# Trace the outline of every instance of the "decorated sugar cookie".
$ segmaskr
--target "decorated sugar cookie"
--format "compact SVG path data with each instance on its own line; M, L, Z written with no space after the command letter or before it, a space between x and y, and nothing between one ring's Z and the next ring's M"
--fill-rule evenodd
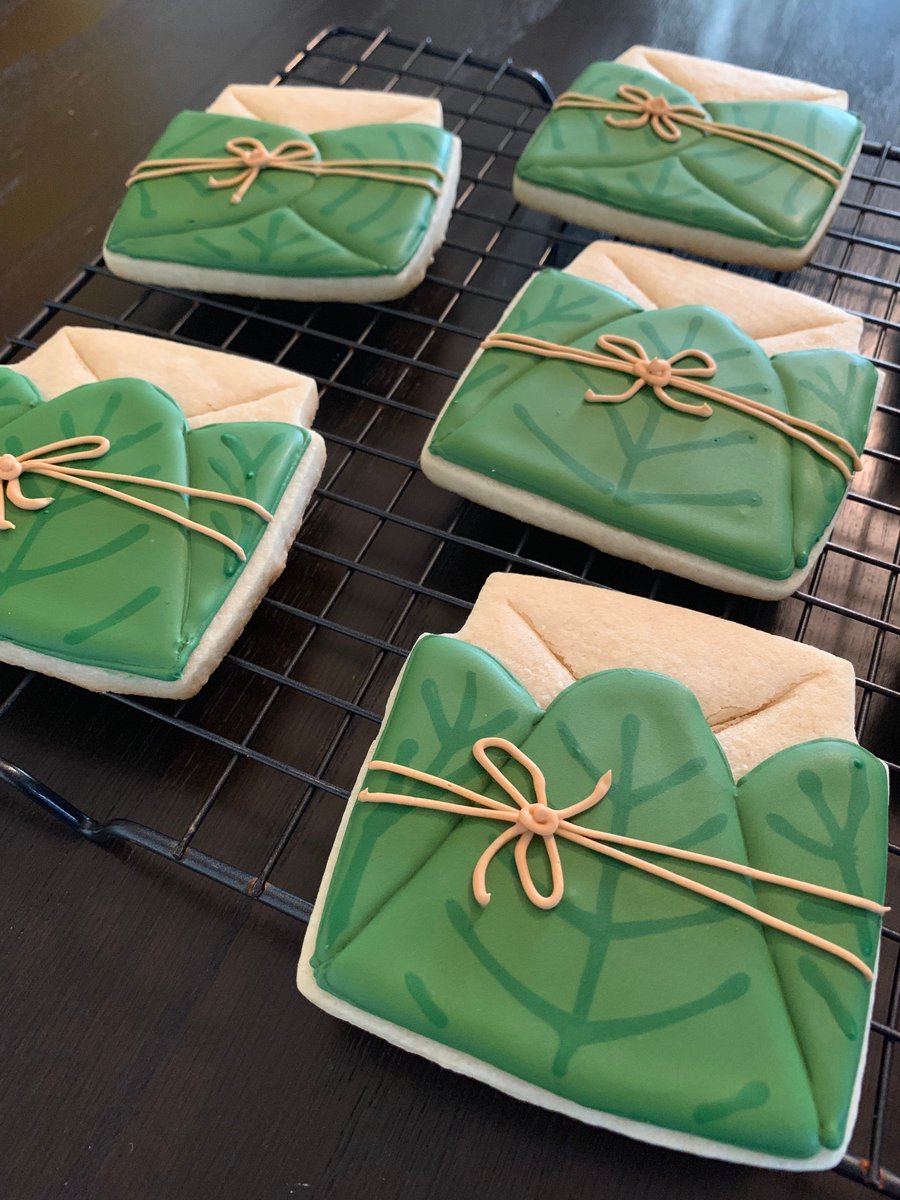
M312 381L279 368L124 333L74 328L61 331L15 369L0 368L0 661L31 668L93 689L171 697L192 696L215 668L280 570L324 463L323 441L303 425L314 416L318 396Z
M808 83L665 51L633 47L614 62L598 62L587 68L558 99L517 163L514 190L521 203L589 227L729 261L792 269L809 260L839 204L862 144L863 124L848 111L846 94Z
M411 653L344 818L307 934L298 976L300 991L324 1009L406 1048L525 1100L646 1141L712 1157L793 1170L823 1169L839 1161L852 1130L864 1060L885 882L887 790L885 766L857 745L852 734L853 671L850 665L819 651L706 616L581 585L503 575L491 577L459 636L424 636Z
M531 279L483 345L442 412L423 450L422 467L432 481L486 505L589 543L603 550L737 593L775 599L793 592L816 563L860 460L879 378L873 365L847 350L858 339L860 323L829 306L792 292L638 248L597 243L564 271L544 270Z
M145 160L137 163L126 182L126 195L108 233L104 249L105 262L117 275L140 282L272 298L356 301L386 299L406 294L420 282L446 232L455 197L460 158L459 138L443 130L440 103L419 98L339 89L236 85L226 90L206 112L184 112L175 117Z

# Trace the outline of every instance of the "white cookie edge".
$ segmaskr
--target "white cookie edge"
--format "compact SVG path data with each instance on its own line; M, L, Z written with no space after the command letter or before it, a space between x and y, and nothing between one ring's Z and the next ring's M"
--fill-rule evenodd
M704 228L644 215L604 204L561 190L525 181L516 173L513 179L513 192L516 199L527 208L546 213L570 223L628 239L684 251L708 259L780 270L795 270L807 264L820 244L843 197L862 149L864 134L863 130L830 203L808 241L801 247L773 246Z

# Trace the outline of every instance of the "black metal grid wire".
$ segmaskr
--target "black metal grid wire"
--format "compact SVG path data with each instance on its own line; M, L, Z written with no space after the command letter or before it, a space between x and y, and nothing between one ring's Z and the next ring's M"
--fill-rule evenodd
M517 289L540 266L564 266L594 235L517 207L509 189L513 164L553 98L539 74L392 35L338 27L323 31L271 83L314 82L410 92L442 99L446 124L464 139L461 188L449 234L422 286L401 302L361 306L272 303L145 287L115 279L98 259L81 273L0 357L11 365L65 324L124 329L257 357L314 375L323 395L317 427L328 443L329 464L283 574L214 678L196 699L179 703L87 695L30 673L0 667L0 736L11 762L0 766L1 777L93 840L134 843L304 921L343 806L400 664L420 632L458 628L488 571L510 569L599 584L698 608L840 652L857 666L859 740L887 761L896 780L900 674L897 578L900 571L900 388L900 249L897 234L900 150L867 142L836 220L810 266L788 277L751 272L842 305L865 319L864 349L886 377L865 461L833 538L804 591L779 606L735 598L630 564L479 508L431 487L418 471L418 449L462 369ZM856 1134L840 1172L888 1195L899 1196L900 1145L896 1136L900 1075L894 1068L900 1028L900 933L895 925L884 932L868 1066ZM889 893L897 896L900 856L895 829L890 846ZM39 738L29 717L37 706L45 714Z

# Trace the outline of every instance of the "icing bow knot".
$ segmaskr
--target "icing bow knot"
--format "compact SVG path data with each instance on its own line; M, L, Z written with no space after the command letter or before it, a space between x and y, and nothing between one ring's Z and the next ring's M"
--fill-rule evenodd
M482 737L472 745L472 755L486 773L515 803L508 804L435 775L401 764L377 759L370 761L368 771L384 771L438 788L469 803L364 789L358 793L359 802L381 802L503 822L508 825L487 847L475 864L472 877L473 894L478 904L485 908L492 898L486 884L486 872L492 860L503 847L515 840L514 861L522 888L530 903L545 911L556 907L564 896L564 879L558 838L576 845L710 899L847 962L870 981L874 974L865 962L844 947L779 918L740 899L618 848L625 847L705 865L766 883L813 895L879 914L890 910L866 897L777 874L737 862L676 847L577 825L571 818L587 812L603 800L612 785L612 771L605 771L587 797L558 810L549 806L545 776L536 763L515 744L502 737ZM534 837L541 837L551 872L551 890L547 895L540 892L534 882L526 854ZM487 752L491 749L501 750L529 774L536 801L530 801Z
M613 113L606 117L606 123L616 128L629 129L638 128L648 125L657 136L666 142L677 142L682 137L678 122L688 114L704 121L708 118L701 108L685 104L673 105L662 95L652 95L649 90L639 85L622 84L617 93L624 102L619 109L623 114L635 114L618 116Z
M716 363L712 356L696 348L682 350L668 359L655 357L651 359L642 345L635 339L617 335L601 335L597 342L598 347L622 361L622 366L616 369L627 370L635 376L635 382L621 394L604 394L587 389L584 399L590 402L618 403L627 401L645 386L649 386L659 400L669 408L703 417L711 416L713 410L708 403L691 404L674 399L665 389L672 384L685 390L685 383L693 379L710 379L716 372ZM697 360L700 366L680 367L676 365L686 360Z
M479 808L428 799L362 790L359 794L360 801L386 801L502 821L510 826L494 839L476 863L473 874L473 892L478 903L485 907L492 897L486 886L487 868L497 853L511 841L517 840L514 858L520 882L527 897L537 908L550 909L558 905L564 894L564 876L556 838L578 842L585 838L601 836L594 831L571 823L569 819L592 808L604 798L612 782L611 770L605 773L587 797L562 809L553 809L548 802L546 778L535 762L513 743L501 737L482 737L472 747L473 756L486 773L514 801L514 805L485 796L456 784L398 764L374 760L369 765L370 770L385 770L437 786L476 804ZM551 892L545 895L536 888L527 859L528 848L534 837L542 838L551 871ZM530 777L536 801L532 803L488 754L489 749L500 749L526 770Z
M212 189L233 188L230 203L239 204L264 169L275 169L319 176L343 176L423 187L437 197L441 190L431 179L412 174L396 173L401 169L432 173L442 184L446 175L441 168L428 162L399 159L316 159L317 149L313 142L306 139L287 139L271 150L256 136L241 136L228 139L225 144L226 155L221 157L179 157L144 160L135 166L126 181L126 187L154 179L205 171L234 170L237 174L218 178L210 173L206 184Z
M274 518L263 506L247 498L139 476L67 466L70 462L102 458L111 448L110 440L99 434L60 440L17 455L7 452L0 455L0 532L17 528L6 516L6 501L21 510L34 511L45 509L55 501L53 497L29 497L22 492L21 476L29 474L77 486L154 513L219 542L235 553L242 562L247 557L240 544L218 531L151 502L110 487L103 481L128 483L236 505L249 509L268 523Z
M550 359L557 359L634 376L634 381L624 392L612 394L601 393L588 388L584 395L586 402L619 404L629 400L645 387L650 387L658 399L669 409L707 420L715 411L709 401L736 410L777 430L785 436L800 442L840 471L847 481L864 465L854 446L845 438L817 424L748 397L722 389L709 382L718 366L713 356L698 348L684 349L667 359L649 356L640 342L630 337L608 334L599 336L596 344L603 353L502 330L491 334L481 343L482 349L510 350ZM677 400L667 390L670 386L701 398L700 404ZM688 360L693 360L701 365L678 366ZM850 458L851 469L837 451Z
M242 167L234 177L216 179L211 174L207 182L210 188L217 189L233 187L234 191L230 199L231 204L239 204L263 169L293 169L293 164L303 163L314 157L315 149L310 142L295 139L286 140L270 151L256 136L230 138L225 145L226 151L237 159Z
M587 93L568 91L559 96L552 107L605 111L605 124L625 130L649 127L652 132L663 141L674 143L681 139L683 127L694 129L706 136L720 136L769 153L805 170L821 179L835 189L842 181L845 169L843 164L795 140L754 128L715 120L702 108L688 104L673 104L663 95L654 95L644 86L626 83L619 86L615 98L600 97Z

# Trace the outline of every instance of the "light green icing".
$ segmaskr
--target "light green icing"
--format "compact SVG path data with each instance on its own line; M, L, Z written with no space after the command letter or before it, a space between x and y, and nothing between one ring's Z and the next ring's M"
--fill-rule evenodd
M278 169L263 170L238 204L230 203L231 189L209 189L206 179L235 177L235 169L221 169L137 182L128 189L107 238L107 249L130 257L168 261L186 265L279 276L351 277L399 273L416 253L430 224L436 200L432 192L418 186L349 177L320 177ZM270 150L289 139L306 139L316 146L316 160L377 158L426 162L447 170L454 137L443 130L416 124L372 125L308 134L291 128L254 119L186 111L174 118L147 158L225 157L225 142L234 137L256 137ZM430 173L410 169L407 173L440 185L440 180Z
M608 206L774 246L802 247L811 239L835 193L833 187L809 171L769 153L723 137L706 135L681 125L681 138L673 144L660 139L649 126L619 130L605 123L606 111L562 108L552 110L531 139L517 165L516 174L526 182L585 197ZM690 93L660 77L622 64L599 62L588 67L568 89L612 100L622 84L636 85L675 104L701 107L716 121L758 130L796 141L844 165L850 162L864 131L858 117L827 104L796 101L756 101L700 104Z
M482 910L471 896L472 867L499 830L494 822L387 804L358 803L352 811L324 903L312 964L319 987L366 1011L463 1052L580 1105L762 1152L802 1159L840 1143L860 1054L870 986L852 966L705 899L561 841L566 896L555 910L539 911L523 896L509 845L488 868L489 905ZM683 847L846 890L852 851L854 889L877 900L884 892L887 800L884 766L854 744L833 740L806 743L780 752L736 783L692 693L671 679L643 671L609 671L581 679L542 712L515 678L485 651L449 637L428 636L415 646L375 748L375 756L430 772L506 800L473 762L470 745L488 727L517 743L545 772L551 806L562 807L586 796L604 771L612 769L612 787L603 802L576 820L587 826ZM828 903L807 908L794 894L694 864L673 863L691 877L787 918L874 961L878 920ZM442 795L428 786L373 770L364 782L371 789ZM854 1027L824 1014L822 991L799 963L812 960ZM549 889L546 854L533 842L528 861L538 889ZM527 775L506 763L507 774L527 792ZM777 813L788 825L773 829L770 817Z
M437 456L625 530L765 578L784 579L807 562L810 551L833 520L847 487L843 475L807 447L759 420L713 402L713 415L705 420L666 408L648 387L620 406L584 402L585 390L621 394L633 379L619 372L502 349L488 349L476 362L438 423L429 448ZM859 451L863 447L878 377L870 362L842 351L816 350L769 356L731 321L709 307L689 306L648 312L613 290L557 270L546 270L534 278L499 329L594 351L600 333L631 337L643 344L649 356L669 357L686 347L706 350L717 362L713 385L811 421L846 437ZM692 404L698 399L671 386L671 394Z
M7 516L17 527L0 533L0 639L71 661L161 679L178 679L192 651L244 568L231 549L160 516L73 485L27 474L21 478L24 495L54 497L47 509L26 512L7 502ZM64 438L103 435L112 445L104 458L72 466L159 479L252 498L273 513L309 443L309 432L290 425L271 422L213 424L191 432L180 408L167 394L143 380L119 379L86 385L45 403L24 375L0 367L0 453L19 454ZM229 535L250 555L265 531L266 523L250 511L218 501L190 499L175 493L110 482L112 486Z

